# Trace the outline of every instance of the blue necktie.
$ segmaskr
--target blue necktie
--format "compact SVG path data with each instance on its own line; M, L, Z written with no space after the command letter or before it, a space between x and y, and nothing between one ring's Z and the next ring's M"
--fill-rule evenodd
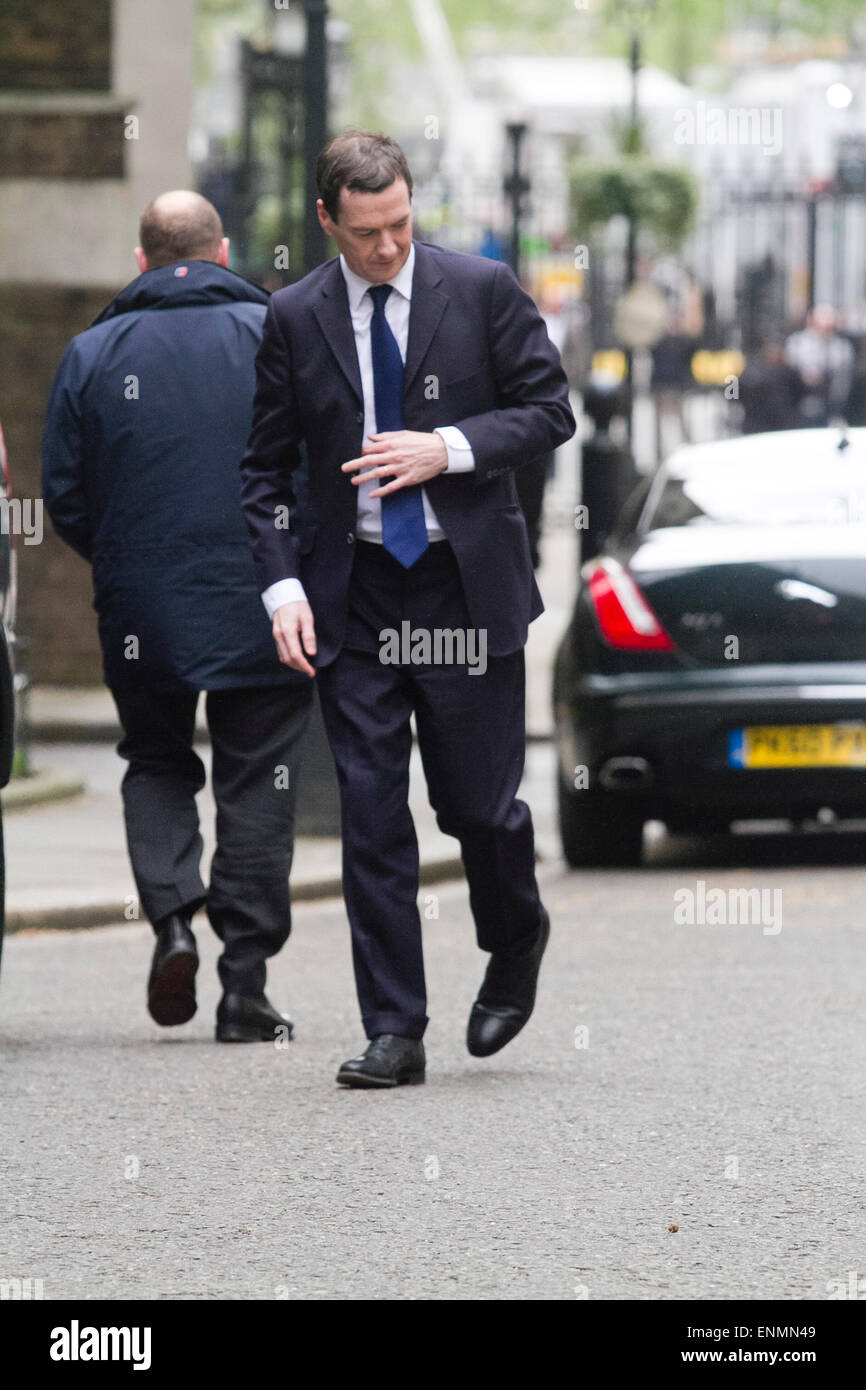
M391 292L391 285L379 285L368 290L374 306L371 328L371 340L377 432L402 430L404 426L402 410L403 379L404 371L399 347L385 316L385 303ZM381 499L383 546L406 568L410 567L429 546L421 490L418 485L398 490ZM379 479L376 486L382 486L386 480Z

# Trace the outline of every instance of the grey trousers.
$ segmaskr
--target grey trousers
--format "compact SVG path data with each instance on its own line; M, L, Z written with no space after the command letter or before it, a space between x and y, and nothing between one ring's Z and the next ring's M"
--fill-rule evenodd
M154 925L175 911L191 914L205 904L212 927L225 946L217 967L224 990L256 995L265 988L266 960L280 950L292 928L288 878L292 862L296 786L301 742L311 708L313 682L207 692L206 715L212 744L212 788L216 803L216 845L207 889L201 879L200 862L203 846L195 797L206 782L205 768L193 745L198 692L112 691L124 733L117 752L129 763L121 786L129 855L143 911Z

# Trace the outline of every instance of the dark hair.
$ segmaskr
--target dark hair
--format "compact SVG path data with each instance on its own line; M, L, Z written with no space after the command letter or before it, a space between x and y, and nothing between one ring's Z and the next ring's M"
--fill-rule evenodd
M338 221L340 197L343 188L368 193L378 193L389 187L399 178L404 179L411 199L413 180L403 149L390 137L379 133L351 130L333 138L319 154L316 169L317 189L327 212L334 222Z
M189 192L182 201L170 195L161 195L152 201L145 210L140 220L140 244L151 269L185 259L215 259L223 234L221 219L215 208L209 201L197 194Z

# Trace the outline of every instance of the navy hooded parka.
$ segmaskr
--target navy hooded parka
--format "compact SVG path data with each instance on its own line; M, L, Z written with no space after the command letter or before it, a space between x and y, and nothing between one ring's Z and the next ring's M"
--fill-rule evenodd
M43 496L57 533L91 563L106 684L115 688L212 690L296 682L304 679L280 664L260 596L239 496L239 465L249 431L255 385L254 362L269 295L232 271L209 261L189 260L146 271L119 293L88 329L71 341L60 364L48 406L43 444Z

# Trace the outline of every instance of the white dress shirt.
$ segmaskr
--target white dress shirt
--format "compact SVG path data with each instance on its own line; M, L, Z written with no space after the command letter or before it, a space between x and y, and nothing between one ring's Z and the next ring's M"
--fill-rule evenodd
M341 253L340 264L346 285L360 371L364 406L363 441L377 432L371 338L370 328L374 310L373 301L367 292L373 285L352 271ZM403 268L388 282L394 290L385 303L385 316L398 345L404 365L407 351L415 252L414 242ZM370 498L370 493L388 480L379 478L357 484L358 496L356 535L358 539L382 544L381 498ZM472 448L465 435L456 426L443 426L436 430L444 440L448 456L447 473L473 471L475 464ZM261 596L269 617L284 603L307 600L302 584L298 578L287 578L270 585ZM432 542L444 539L444 534L426 492L421 489L428 539ZM346 486L355 486L349 481L350 475L346 475Z

